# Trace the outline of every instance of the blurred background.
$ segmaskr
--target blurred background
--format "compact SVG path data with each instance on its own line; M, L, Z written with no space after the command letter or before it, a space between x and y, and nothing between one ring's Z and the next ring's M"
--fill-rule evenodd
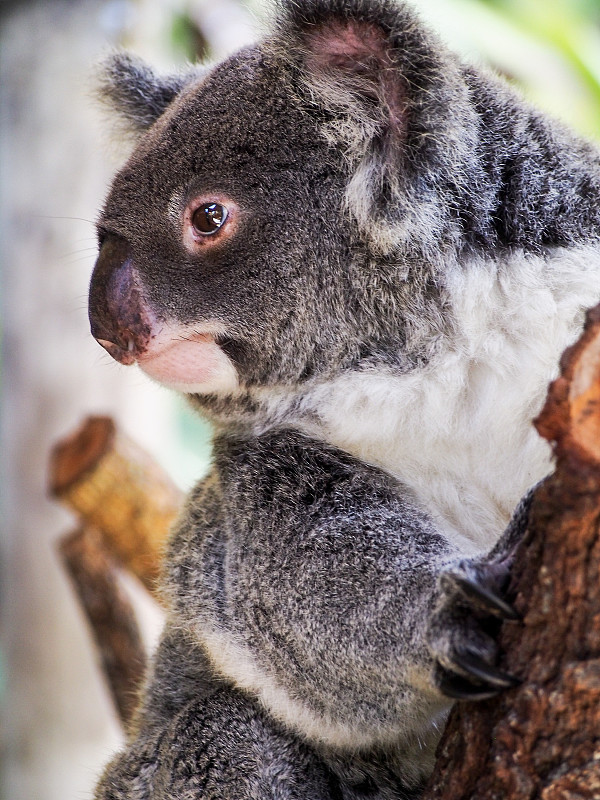
M95 256L94 221L112 175L127 153L110 139L110 127L90 97L94 63L113 47L127 47L164 69L199 58L218 59L258 36L267 16L265 3L258 0L3 0L0 6L0 236L2 280L2 329L1 600L0 697L1 705L0 796L8 800L80 800L91 797L98 772L120 743L122 734L98 664L88 628L57 557L56 541L75 526L74 517L46 497L49 448L91 413L111 414L124 430L149 450L184 490L206 470L210 450L208 426L191 416L179 399L150 383L135 369L125 369L110 360L89 336L86 305L87 287ZM517 84L533 101L589 137L600 138L600 0L419 0L418 9L448 44L474 62L485 62ZM144 629L150 648L160 626L160 611L144 605Z

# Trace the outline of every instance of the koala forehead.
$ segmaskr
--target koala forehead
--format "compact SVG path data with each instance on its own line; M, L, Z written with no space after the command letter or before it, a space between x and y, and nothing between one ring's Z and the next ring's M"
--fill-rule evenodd
M183 91L143 137L127 163L116 177L100 224L114 223L118 226L133 216L132 211L143 202L145 214L151 207L165 219L173 205L195 192L229 194L239 202L255 203L266 196L283 211L289 202L296 204L303 193L309 201L309 188L313 183L311 174L317 172L321 181L329 169L332 154L321 134L319 113L307 113L307 108L298 98L291 71L286 65L257 47L240 52L214 68L206 75ZM126 231L129 236L135 238L135 231Z

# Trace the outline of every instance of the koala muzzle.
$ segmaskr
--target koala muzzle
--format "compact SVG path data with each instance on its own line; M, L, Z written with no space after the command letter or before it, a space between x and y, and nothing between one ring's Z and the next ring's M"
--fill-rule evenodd
M154 326L154 316L143 298L139 282L136 275L127 241L120 237L109 234L103 242L92 276L89 295L89 317L92 335L98 342L114 359L123 364L133 364L147 348Z

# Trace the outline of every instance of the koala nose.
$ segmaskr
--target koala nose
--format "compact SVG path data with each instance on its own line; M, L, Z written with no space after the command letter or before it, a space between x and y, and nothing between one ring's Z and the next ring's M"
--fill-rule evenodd
M123 364L133 364L145 350L152 335L152 314L143 298L135 272L127 241L117 236L108 236L103 243L92 275L89 296L89 317L92 335L98 342L114 359Z

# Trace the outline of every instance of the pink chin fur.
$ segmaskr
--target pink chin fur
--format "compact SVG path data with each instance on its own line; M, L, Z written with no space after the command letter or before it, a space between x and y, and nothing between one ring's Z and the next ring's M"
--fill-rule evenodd
M216 342L212 334L192 332L163 328L159 334L152 338L147 349L138 359L138 365L149 377L170 388L189 393L230 393L237 388L237 376L234 366Z

